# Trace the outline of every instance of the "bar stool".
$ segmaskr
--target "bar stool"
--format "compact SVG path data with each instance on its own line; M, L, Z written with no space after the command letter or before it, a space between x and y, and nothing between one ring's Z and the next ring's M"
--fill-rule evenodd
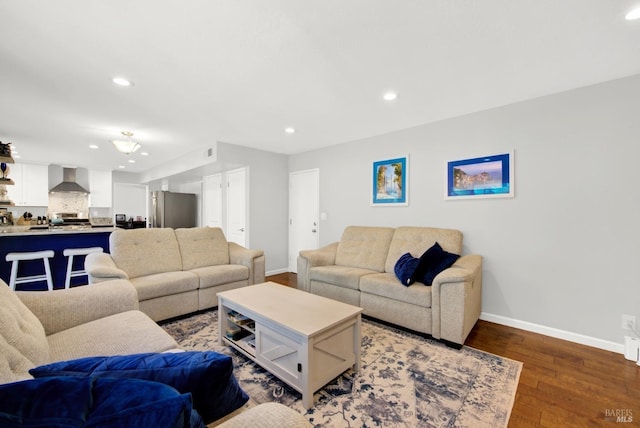
M49 259L54 257L54 251L50 250L44 250L46 251L28 252L14 252L6 254L6 261L12 263L10 278L10 288L15 291L16 285L26 283L42 281L46 280L49 292L53 290L53 283L49 261ZM44 264L45 274L35 275L30 276L18 277L18 269L19 261L37 260L42 259Z
M66 275L65 282L65 289L69 289L71 278L74 277L83 276L87 274L84 268L79 270L73 270L73 260L74 256L85 256L92 253L102 253L103 249L100 247L92 247L88 248L71 248L62 250L65 257L69 257L67 265Z

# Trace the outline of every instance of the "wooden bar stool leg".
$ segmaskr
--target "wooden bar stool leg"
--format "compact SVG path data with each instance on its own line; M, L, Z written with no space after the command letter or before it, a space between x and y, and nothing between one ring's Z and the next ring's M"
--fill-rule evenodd
M67 289L70 287L71 275L72 274L73 258L74 257L72 254L68 256L68 260L66 273L65 282L65 289Z
M18 260L13 260L12 262L10 278L10 286L11 290L15 291L17 274L18 270Z
M53 291L53 283L51 271L50 267L49 258L45 257L43 260L46 274L46 278L48 289L49 291Z

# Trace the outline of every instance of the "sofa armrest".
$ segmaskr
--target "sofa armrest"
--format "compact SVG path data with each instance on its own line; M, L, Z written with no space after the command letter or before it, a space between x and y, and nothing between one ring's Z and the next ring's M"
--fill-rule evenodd
M248 249L233 242L228 242L229 249L230 263L245 266L249 268L249 285L265 282L265 261L264 252L261 250Z
M318 266L334 265L338 246L338 241L330 244L315 250L304 250L300 251L297 261L297 274L298 288L308 292L310 287L310 268Z
M36 316L44 326L46 335L49 335L76 326L111 315L139 308L137 291L128 280L114 280L99 284L83 286L49 292L35 291L16 291L17 295L23 302Z
M248 409L241 412L235 416L216 426L219 428L244 428L248 427L257 428L311 428L312 426L300 413L282 404L273 402L267 402Z
M454 265L437 275L432 285L433 338L440 339L462 346L467 336L479 318L481 310L482 284L482 257L478 255L466 255L459 258Z
M85 261L85 269L88 275L90 285L91 284L117 279L128 279L128 275L122 270L117 267L109 253L91 253L86 256Z

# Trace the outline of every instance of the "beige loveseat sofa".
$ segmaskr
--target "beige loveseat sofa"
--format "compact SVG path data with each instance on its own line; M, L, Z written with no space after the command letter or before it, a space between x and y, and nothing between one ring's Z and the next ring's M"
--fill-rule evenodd
M462 233L456 230L422 227L400 227L396 228L351 226L346 228L340 240L317 250L305 250L300 252L298 259L298 288L363 308L366 315L432 336L454 347L461 347L480 315L482 284L482 257L478 255L463 255L453 265L436 276L431 286L418 283L408 286L403 285L395 276L394 267L400 257L407 252L417 258L438 241L444 251L460 255L462 251Z
M199 227L177 229L163 228L116 230L109 236L110 252L89 254L85 260L85 268L89 276L90 284L118 279L128 279L137 291L141 310L156 321L163 320L217 306L217 293L236 288L263 282L265 277L265 260L263 251L248 249L226 240L221 228Z
M85 357L117 355L175 350L178 346L174 339L147 316L138 310L138 301L135 289L126 280L116 280L97 285L45 292L11 291L5 282L0 281L0 385L31 379L29 370L39 365ZM209 426L218 426L224 428L244 428L249 426L267 428L307 428L311 426L301 414L285 406L275 403L264 403L248 409L242 407L221 420L212 422Z

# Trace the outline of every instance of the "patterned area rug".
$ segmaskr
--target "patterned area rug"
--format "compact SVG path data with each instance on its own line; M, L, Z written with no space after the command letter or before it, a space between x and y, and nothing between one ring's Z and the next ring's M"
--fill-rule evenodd
M314 407L308 411L302 407L300 394L239 353L218 344L218 312L214 310L184 319L163 324L163 328L176 339L183 350L213 350L232 356L238 381L255 403L277 401L295 409L306 416L313 425L319 427L464 427L507 427L523 363L482 352L465 346L458 351L432 340L368 320L362 321L362 371L355 373L349 370L316 393Z

